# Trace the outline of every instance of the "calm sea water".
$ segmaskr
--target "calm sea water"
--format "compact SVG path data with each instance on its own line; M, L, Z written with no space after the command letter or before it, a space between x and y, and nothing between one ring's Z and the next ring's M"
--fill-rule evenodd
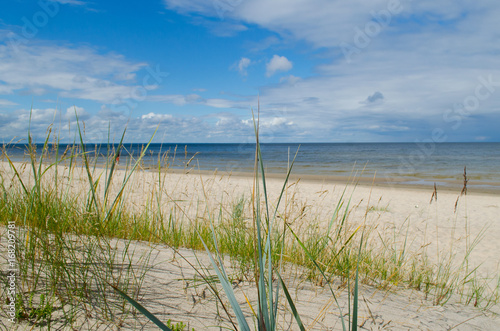
M500 191L500 143L452 143L430 144L402 143L316 143L294 144L284 143L282 144L262 144L261 149L266 170L271 173L286 173L287 168L297 153L293 169L293 174L321 177L347 177L353 174L361 177L385 179L400 184L419 185L432 184L436 182L440 185L461 185L465 166L470 186ZM159 157L164 157L167 152L169 157L162 160L162 165L177 169L189 167L198 169L239 172L253 172L255 153L255 144L151 144L144 159L144 166L149 167L157 166ZM140 144L126 144L120 156L120 164L125 164L134 158L138 158L144 145ZM21 145L12 145L7 147L7 153L15 160L26 159L25 147ZM86 150L92 155L102 155L98 159L104 162L102 156L108 153L107 146L86 145ZM61 144L59 153L62 154L68 145ZM110 150L117 147L113 145Z

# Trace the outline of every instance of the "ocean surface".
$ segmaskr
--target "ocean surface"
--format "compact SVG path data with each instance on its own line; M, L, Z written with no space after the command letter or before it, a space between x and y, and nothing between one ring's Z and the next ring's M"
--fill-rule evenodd
M435 183L440 186L459 187L463 186L465 166L468 181L468 187L500 192L500 143L336 143L274 143L261 145L263 163L268 173L285 174L296 154L292 173L299 176L342 180L354 176L367 180L374 178L378 181L394 184L417 185L431 185ZM148 168L168 167L174 169L195 169L224 172L252 172L255 164L255 144L203 144L150 144L143 160L143 167ZM94 145L86 144L85 149L89 156L102 165L106 162L106 155L113 152L117 145ZM125 144L120 154L120 166L125 165L138 158L145 144ZM28 159L26 147L20 144L3 147L12 160L20 161ZM70 146L62 143L59 147L59 156ZM37 145L38 152L42 151L42 145Z

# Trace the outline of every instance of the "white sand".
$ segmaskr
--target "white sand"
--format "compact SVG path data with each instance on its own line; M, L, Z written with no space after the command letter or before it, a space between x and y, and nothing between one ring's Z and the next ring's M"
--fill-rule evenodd
M346 187L345 200L351 199L349 221L355 224L368 224L374 228L372 239L378 231L383 236L392 236L401 248L407 238L408 254L427 254L432 263L452 256L455 267L460 267L468 248L480 233L483 237L475 246L468 258L469 270L477 266L477 275L493 278L492 285L498 280L500 260L500 195L470 192L460 198L455 212L455 203L460 192L438 190L438 200L430 203L433 189L380 186L357 186L317 181L297 180L289 183L289 188L283 202L292 212L304 214L293 225L299 227L313 219L319 220L326 227L336 205ZM360 291L360 323L366 329L474 330L494 330L500 323L498 305L486 311L463 305L454 296L445 306L433 306L431 298L426 300L423 293L405 289L378 290L364 285ZM223 312L217 313L216 300L203 283L193 288L196 271L170 249L160 245L153 248L154 261L144 280L141 302L162 320L182 321L199 330L221 323L230 327ZM134 175L127 193L132 208L138 208L155 199L154 190L162 192L162 206L168 210L175 208L185 210L185 219L193 219L203 214L207 203L210 211L221 202L233 202L241 196L250 197L253 181L251 177L169 173L162 177L165 186L157 187L157 174L139 172ZM290 266L285 274L291 294L296 298L298 309L306 326L311 329L324 330L341 329L337 306L327 288L314 285L300 278L298 269ZM243 292L255 306L256 298L254 284L244 281L235 286L241 305L246 306ZM268 178L267 182L270 200L274 203L281 189L282 179ZM333 284L343 313L347 313L347 291ZM298 329L289 312L278 321L284 329ZM213 274L205 252L195 252L209 273ZM202 269L189 250L180 250L181 255L192 261L198 270ZM7 164L3 162L0 169L5 179L12 175ZM138 251L151 249L147 244L138 242L136 247ZM75 179L72 190L78 191L81 184ZM139 324L129 324L129 328L140 328ZM145 328L155 328L149 323ZM280 307L281 312L290 308Z

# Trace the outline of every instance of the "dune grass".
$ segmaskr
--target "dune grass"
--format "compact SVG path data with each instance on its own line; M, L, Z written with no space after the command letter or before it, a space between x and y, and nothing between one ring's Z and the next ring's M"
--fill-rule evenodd
M398 285L423 290L437 304L444 304L453 295L461 295L463 303L486 307L498 303L498 288L488 288L488 281L467 268L467 259L476 242L472 242L462 264L458 267L452 266L453 254L442 258L438 264L430 264L424 251L410 252L407 228L401 227L397 238L379 238L371 226L350 219L350 197L344 193L339 201L331 202L336 206L329 220L306 216L287 192L288 176L278 197L269 197L262 160L257 143L254 191L229 201L213 202L206 194L198 201L193 201L189 210L167 194L165 185L169 158L176 157L166 153L159 157L157 169L149 172L156 179L147 192L141 192L145 202L138 207L130 204L137 175L142 174L141 161L147 150L147 144L140 156L117 170L116 157L121 152L123 137L115 151L107 145L105 155L96 155L85 151L84 138L81 133L71 148L59 156L57 137L53 137L49 131L41 151L37 151L30 139L28 146L28 162L14 163L4 149L2 159L10 166L0 173L0 225L15 223L17 228L16 258L19 267L16 298L17 319L37 326L64 325L94 327L111 323L119 327L136 313L127 302L138 302L143 279L146 275L149 258L148 254L139 257L140 265L132 263L133 254L118 254L115 239L126 239L126 252L133 252L133 240L164 244L174 248L182 247L206 251L211 254L219 282L211 287L220 296L217 286L222 286L238 319L231 324L244 330L251 325L243 318L231 293L231 281L236 278L254 280L259 294L258 307L254 307L254 323L259 329L274 330L280 326L276 322L278 299L281 290L292 308L297 325L301 327L300 314L296 309L280 274L284 265L301 266L304 277L324 286L330 286L336 279L350 292L352 283L361 282L387 289ZM339 306L339 316L345 328L356 329L356 310L349 311L345 322ZM223 256L228 256L236 270L235 274L228 275L222 262ZM357 306L357 286L353 286L353 307ZM1 281L7 285L6 274L2 272ZM3 285L1 301L7 300ZM372 245L374 238L383 246Z

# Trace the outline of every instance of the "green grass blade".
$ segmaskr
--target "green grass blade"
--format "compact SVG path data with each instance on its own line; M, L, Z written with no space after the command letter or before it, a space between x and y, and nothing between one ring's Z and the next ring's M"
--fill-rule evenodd
M353 307L352 312L353 310L352 321L352 326L351 330L353 331L357 331L358 308L358 297L359 285L358 281L359 277L359 265L361 254L361 253L363 242L364 232L361 237L359 250L358 255L358 259L356 267L356 275L354 288L353 301Z
M84 160L84 164L88 179L90 188L91 188L91 197L90 206L93 203L96 209L97 213L97 219L99 223L100 221L100 217L101 217L97 200L97 196L95 188L93 183L94 183L90 169L89 162L87 156L83 139L82 132L80 125L80 123L77 112L75 106L75 114L79 137L82 150L82 155Z
M109 172L105 186L104 193L105 201L107 201L108 193L112 178L116 164L116 160L120 154L120 151L122 147L126 131L126 127L122 134L119 144L113 157L113 161L109 170ZM107 171L107 166L106 169Z
M272 253L272 246L271 242L272 236L272 221L269 212L269 207L264 167L260 149L260 144L257 143L260 167L261 171L263 188L263 194L265 201L266 210L265 211L267 231L267 234L264 252L266 257L261 263L263 272L264 271L267 263L267 290L265 287L266 283L264 277L261 278L260 286L261 292L266 294L267 298L266 305L262 307L263 315L267 330L275 330L274 300L272 278L273 280Z
M256 210L255 219L257 231L258 251L258 258L257 262L259 274L257 286L258 290L259 304L259 327L268 330L274 330L272 320L274 323L273 312L272 265L270 241L271 233L268 203L265 176L262 158L260 150L258 121L257 123L252 112L256 142L256 163L255 176L256 193L255 208ZM263 252L263 238L261 228L262 224L260 205L259 165L261 171L265 203L266 211L267 238L265 246L265 255ZM267 263L269 263L268 268L268 287L266 290L266 285L265 272Z
M22 187L25 194L28 195L28 191L17 169L10 158L7 154L4 154L14 172L18 180Z
M279 280L284 292L293 314L298 325L301 331L305 331L305 328L302 322L295 305L291 296L290 295L288 290L280 274L278 273Z
M239 305L235 296L234 291L228 279L223 265L218 266L213 257L205 242L200 234L198 233L200 239L209 257L211 263L214 269L226 295L235 314L239 325L243 331L250 331L248 324Z
M276 205L275 210L273 217L274 220L276 217L277 212L284 193L286 191L286 187L289 181L289 178L291 174L292 169L298 155L299 150L298 148L291 163L289 168L288 169L280 194Z
M130 297L116 286L110 285L113 289L131 304L140 312L156 325L162 330L167 331L173 331L169 328L150 312L139 303Z

